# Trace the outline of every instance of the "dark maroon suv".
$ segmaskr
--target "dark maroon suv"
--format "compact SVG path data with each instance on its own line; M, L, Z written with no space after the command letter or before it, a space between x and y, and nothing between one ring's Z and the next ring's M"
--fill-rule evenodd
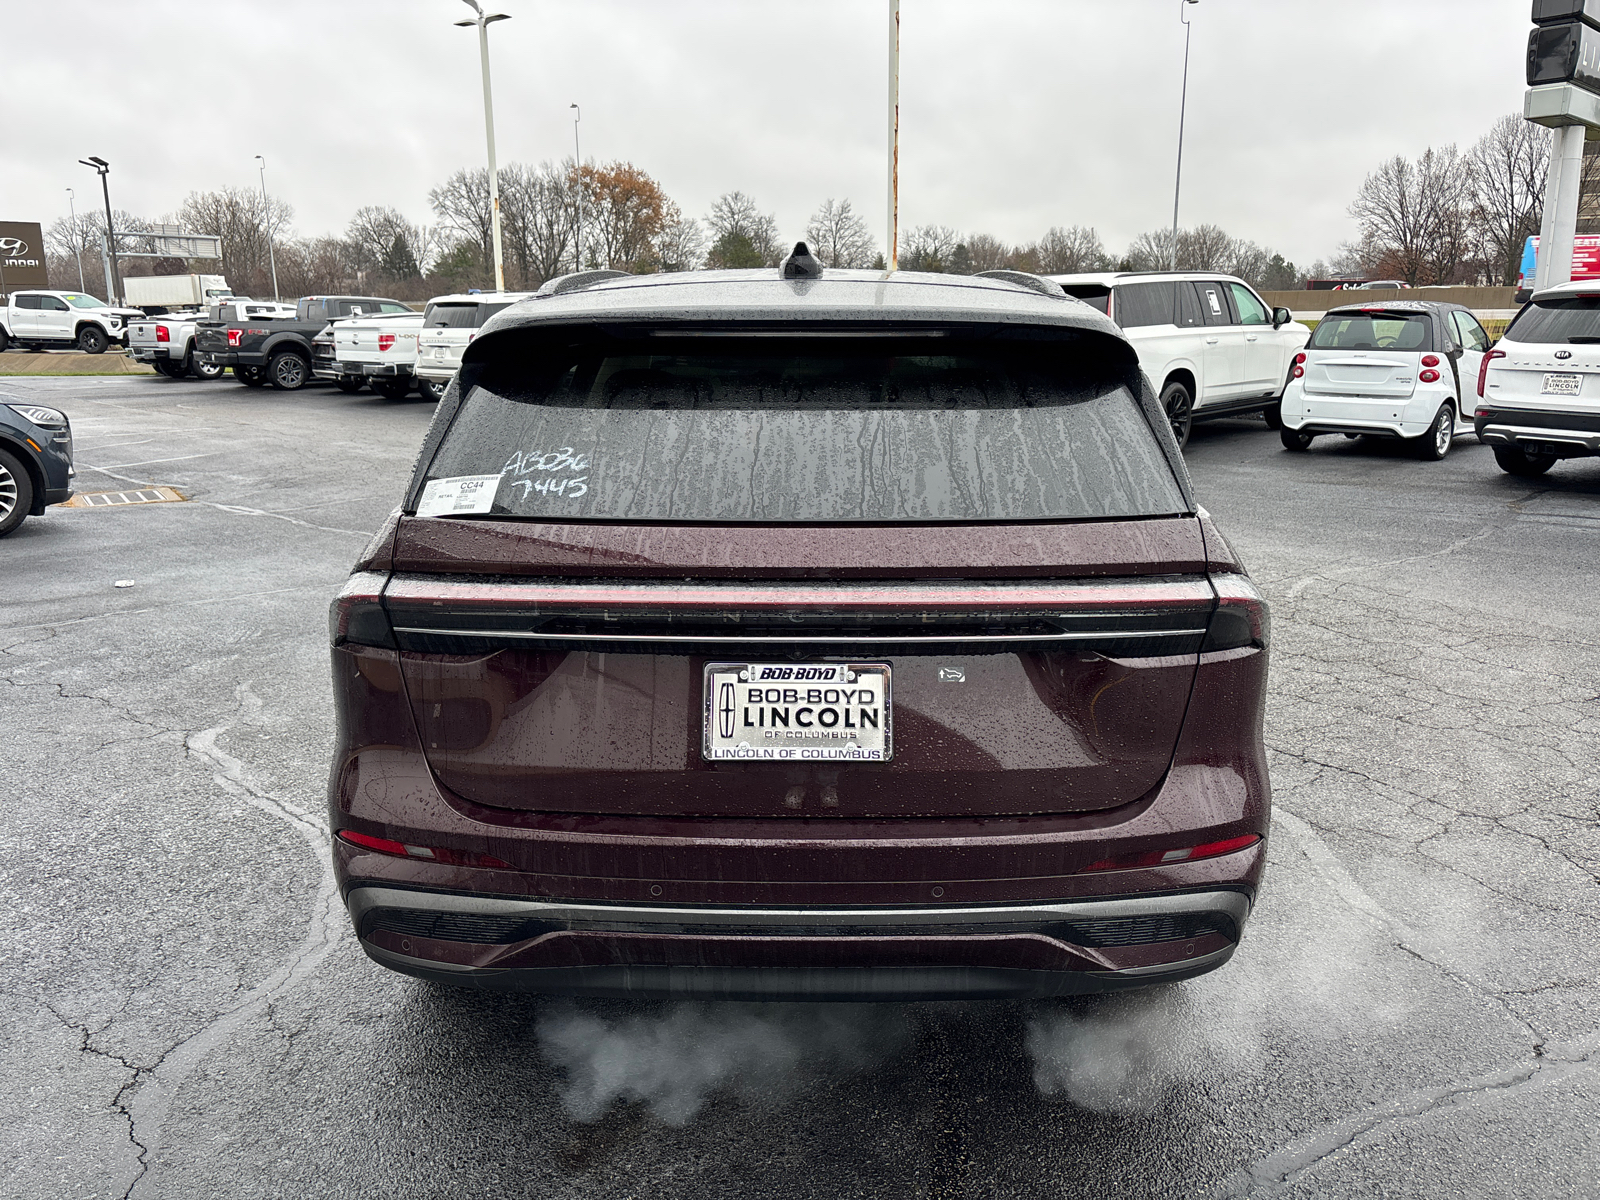
M494 318L469 349L428 433L404 504L368 548L331 612L338 741L329 790L338 877L363 949L382 966L451 984L591 995L885 999L1049 996L1177 980L1221 966L1236 948L1262 873L1271 800L1262 744L1268 613L1244 568L1195 501L1177 447L1130 345L1106 317L1039 278L822 271L799 248L784 269L564 280Z

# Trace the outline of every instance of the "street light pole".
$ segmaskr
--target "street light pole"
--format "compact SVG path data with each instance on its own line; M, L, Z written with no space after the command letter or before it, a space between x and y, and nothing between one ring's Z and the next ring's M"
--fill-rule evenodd
M573 102L568 107L575 111L574 124L575 166L575 184L577 191L577 221L575 271L582 271L583 201L583 183L581 173L582 160L579 138L579 123L581 119L581 107Z
M484 14L476 0L463 0L478 14L474 20L458 21L456 25L464 27L476 26L479 32L487 148L492 208L492 234L496 292L505 292L501 230L500 204L499 199L487 33L488 24L509 18L508 14Z
M888 113L887 243L886 268L890 271L897 270L898 213L898 159L900 52L900 0L889 0Z
M1198 3L1198 0L1180 0L1180 18L1185 28L1185 48L1176 169L1175 175L1174 208L1171 243L1169 249L1169 270L1176 270L1178 236L1179 198L1181 190L1181 173L1183 140L1186 111L1186 98L1190 40L1192 28L1187 12L1187 5Z
M80 279L80 291L87 291L86 287L81 259L81 237L76 227L75 208L75 194L74 189L70 188L65 189L69 196L69 210L73 241Z
M264 212L264 219L268 243L275 302L281 303L281 299L275 267L275 255L271 227L271 209L264 177L265 168L264 157L258 154L254 156L260 165L260 173Z
M97 171L101 179L106 213L106 243L111 275L110 288L115 294L107 299L120 306L123 302L120 272L115 249L115 238L108 186L109 163L95 155L77 161Z

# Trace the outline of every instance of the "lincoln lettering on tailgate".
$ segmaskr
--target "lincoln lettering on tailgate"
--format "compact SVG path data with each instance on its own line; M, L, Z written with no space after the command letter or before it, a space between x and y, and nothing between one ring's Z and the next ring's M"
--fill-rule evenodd
M708 760L791 761L819 760L888 761L892 756L892 726L890 700L890 670L887 664L833 663L711 663L705 669L703 754Z

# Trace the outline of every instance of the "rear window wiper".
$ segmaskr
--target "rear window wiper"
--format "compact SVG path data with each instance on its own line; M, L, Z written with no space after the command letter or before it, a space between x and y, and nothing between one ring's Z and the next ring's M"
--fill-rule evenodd
M1579 335L1575 336L1569 336L1567 340L1568 344L1600 344L1600 335Z

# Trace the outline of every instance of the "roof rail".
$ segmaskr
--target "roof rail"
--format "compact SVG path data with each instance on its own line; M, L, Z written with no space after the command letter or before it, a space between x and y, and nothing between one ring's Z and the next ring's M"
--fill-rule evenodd
M546 281L534 294L540 298L554 296L585 289L609 279L630 277L632 273L611 269L592 269L559 276Z
M811 252L806 242L798 241L788 256L784 259L780 267L780 278L786 279L807 278L820 278L823 274L823 265Z
M1067 294L1058 283L1039 275L1020 271L1000 269L976 272L974 277L994 278L1029 289L1044 295L1065 298Z

